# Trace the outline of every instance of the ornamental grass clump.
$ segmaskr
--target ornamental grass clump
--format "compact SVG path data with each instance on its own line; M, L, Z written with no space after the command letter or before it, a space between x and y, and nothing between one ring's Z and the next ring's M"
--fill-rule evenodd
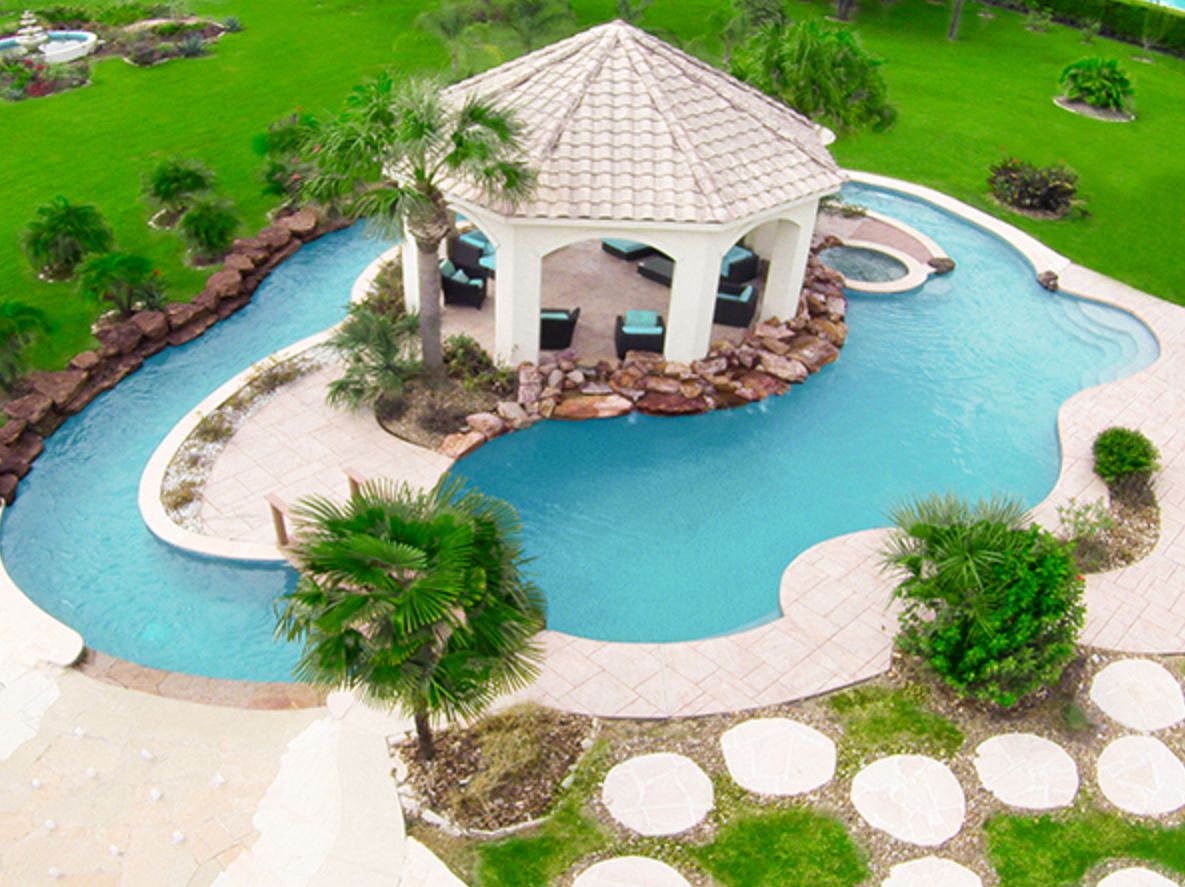
M969 504L956 497L926 497L892 514L895 529L885 552L886 564L904 577L893 593L902 602L900 647L920 657L957 694L1011 708L1028 695L1054 685L1076 654L1076 642L1084 621L1083 580L1078 574L1071 547L1040 527L1031 526L1021 503L1003 498Z
M1059 81L1068 100L1082 102L1092 107L1119 112L1128 111L1128 99L1133 93L1133 87L1126 73L1115 59L1105 59L1090 57L1073 62L1062 71Z

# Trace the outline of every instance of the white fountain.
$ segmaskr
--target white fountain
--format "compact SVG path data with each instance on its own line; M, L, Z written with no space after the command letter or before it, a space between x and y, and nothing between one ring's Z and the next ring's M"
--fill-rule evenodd
M28 55L40 50L49 40L49 35L39 24L34 14L27 9L22 15L20 21L20 27L15 38L16 44Z
M0 53L14 52L26 57L39 58L49 64L56 64L76 60L93 52L97 45L97 35L88 31L46 31L38 22L35 15L27 9L20 18L20 27L16 34L10 37L0 38Z

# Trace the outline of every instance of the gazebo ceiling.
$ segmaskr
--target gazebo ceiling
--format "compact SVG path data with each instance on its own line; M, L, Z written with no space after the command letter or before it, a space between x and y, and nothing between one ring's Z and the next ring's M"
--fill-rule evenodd
M538 186L531 200L517 207L491 205L479 188L464 185L448 189L450 195L515 217L722 224L737 221L789 203L835 191L844 179L810 120L730 76L619 20L588 30L451 86L447 94L459 98L474 92L516 112L525 128L528 159L538 174Z

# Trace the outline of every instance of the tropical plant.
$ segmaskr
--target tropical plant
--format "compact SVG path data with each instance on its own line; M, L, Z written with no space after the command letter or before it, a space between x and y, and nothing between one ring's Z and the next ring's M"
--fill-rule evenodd
M1037 167L1014 158L1008 158L990 168L988 183L994 197L1002 203L1015 208L1030 211L1050 213L1059 216L1064 215L1073 205L1076 195L1077 175L1061 164L1044 167Z
M323 686L356 689L376 705L399 708L414 718L421 757L433 758L432 720L470 719L482 712L499 694L525 686L537 672L541 651L533 637L544 625L543 603L537 589L520 574L523 561L518 516L510 505L449 480L426 492L380 479L365 483L344 505L322 498L306 498L293 509L298 526L291 554L301 575L296 587L277 601L277 636L305 645L295 673L299 679Z
M653 0L616 0L616 12L617 18L628 23L637 24L645 12L652 4Z
M785 27L765 26L735 51L731 68L735 75L812 119L840 130L852 130L868 127L878 130L886 128L895 120L896 112L888 102L886 86L879 70L880 62L865 51L854 34L849 31L825 26L812 20Z
M35 268L43 275L52 279L68 278L86 255L109 250L113 242L113 235L98 209L92 205L70 203L64 196L58 196L50 203L38 208L36 217L27 225L23 240L26 252Z
M1047 33L1052 25L1052 14L1050 10L1039 5L1035 5L1029 9L1024 21L1024 27L1028 30L1037 33Z
M894 528L885 551L886 563L903 577L893 594L902 601L900 647L919 656L957 693L1010 708L1026 695L1055 683L1076 652L1075 643L1084 621L1083 586L1070 547L1039 527L1029 525L1023 506L1014 500L999 499L969 504L950 496L922 499L892 513Z
M138 307L151 310L159 309L164 304L164 286L150 259L141 256L118 252L111 252L88 259L81 267L79 285L83 296L110 302L120 314L126 316L130 314Z
M25 351L38 335L50 332L52 328L46 315L40 310L15 300L7 299L0 302L0 392L8 394L27 367Z
M451 72L455 79L459 72L460 60L466 30L477 20L473 5L465 0L444 0L438 6L425 12L416 21L420 28L440 38L448 48Z
M177 51L180 56L187 58L195 58L204 56L208 54L208 49L205 41L200 34L194 33L189 33L183 35L177 44Z
M431 380L442 375L439 245L452 230L452 218L441 189L446 179L478 185L493 198L515 204L530 194L535 178L522 157L521 128L513 114L476 95L451 104L443 101L439 84L432 80L412 79L397 82L387 72L353 90L342 113L319 130L315 150L316 172L304 181L303 197L320 202L348 201L350 210L392 234L406 229L415 240L419 262L419 305L423 363Z
M419 316L407 313L397 317L379 310L367 303L351 306L347 317L334 334L329 343L344 363L344 375L328 386L327 402L334 406L358 409L364 406L372 407L382 416L403 394L408 381L420 371L420 364L415 355Z
M252 140L252 150L266 160L267 165L262 173L264 194L286 198L290 202L295 201L299 196L304 180L314 168L313 164L301 155L306 146L313 142L317 127L315 118L298 110L275 120L269 125L266 131L255 136Z
M1069 504L1057 508L1059 523L1059 537L1071 545L1079 573L1096 573L1105 569L1111 564L1111 549L1109 543L1109 534L1114 529L1115 523L1106 502L1101 500L1085 503L1072 499Z
M151 204L163 210L166 217L160 222L166 226L173 225L185 210L189 201L196 195L209 191L213 185L213 174L197 161L186 159L169 159L161 162L145 176L143 184L144 195Z
M718 36L723 45L723 61L726 66L731 65L732 56L736 46L759 29L765 27L783 27L791 23L780 0L732 0L732 2L719 5L708 17L709 31Z
M467 335L453 335L445 342L444 357L448 375L461 382L464 387L472 389L487 388L502 396L513 393L517 376L513 368L497 365L493 359L476 340Z
M1068 100L1081 101L1093 107L1123 112L1127 108L1128 98L1134 92L1129 78L1116 59L1103 59L1096 57L1088 57L1073 62L1062 71L1059 81Z
M502 0L499 9L499 18L516 37L526 51L530 52L547 39L561 36L573 29L574 21L568 0Z
M1100 33L1102 26L1101 20L1096 18L1086 23L1082 28L1082 44L1093 44L1093 43Z
M223 26L227 33L237 33L242 32L243 26L240 19L235 16L229 16L223 21Z
M1094 470L1110 486L1115 487L1133 480L1146 484L1153 473L1159 470L1159 452L1155 445L1142 433L1136 430L1120 427L1111 427L1100 433L1093 444Z
M219 199L204 199L193 204L182 217L179 226L183 237L193 251L197 260L205 264L215 261L229 249L240 223L238 215L228 201Z

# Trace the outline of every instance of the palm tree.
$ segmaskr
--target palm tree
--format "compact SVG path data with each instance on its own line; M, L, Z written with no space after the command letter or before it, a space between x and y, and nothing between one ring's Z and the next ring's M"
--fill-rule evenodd
M442 189L447 179L478 184L493 198L515 203L528 196L535 178L521 157L521 128L512 114L475 95L453 104L444 100L437 81L412 78L398 83L387 72L353 90L342 113L319 130L310 149L318 170L305 181L304 197L326 204L346 200L351 211L370 220L389 233L410 232L418 249L422 360L431 381L443 376L438 254L441 243L453 227Z
M192 205L181 219L180 225L182 237L188 242L199 264L210 264L222 256L230 247L240 223L238 216L229 202L225 200L204 199Z
M477 19L470 4L456 0L445 0L439 6L422 14L417 21L418 26L440 38L449 49L451 72L454 78L458 75L462 40L466 31Z
M141 256L117 252L111 252L87 260L81 268L80 279L80 290L83 296L109 302L124 316L130 315L137 305L150 310L160 309L164 301L164 287L150 259Z
M537 589L520 575L523 560L517 515L509 504L475 491L463 491L459 482L445 482L428 492L379 480L365 483L344 505L322 498L309 498L297 505L298 532L291 553L301 574L298 585L277 602L277 636L305 644L295 676L320 686L356 689L378 705L398 708L414 718L421 757L433 758L432 719L449 721L477 716L501 693L524 687L536 674L542 652L533 637L544 625L543 605Z
M418 330L418 314L404 314L397 317L378 311L366 304L351 306L348 316L328 343L345 362L345 375L330 383L326 400L332 405L355 409L371 405L381 417L387 407L403 394L407 381L419 371L420 365L413 355L413 342Z
M38 334L43 334L51 331L51 324L43 311L14 300L2 300L0 304L0 392L9 393L13 385L22 375L26 367L25 350Z
M617 0L616 5L616 14L619 19L631 24L637 24L648 7L652 4L653 0Z
M545 36L558 36L572 23L572 13L567 0L506 0L500 10L506 25L517 37L527 52L532 51Z
M113 235L98 209L92 205L71 204L64 196L58 196L50 203L39 208L36 216L27 226L23 238L25 250L36 269L50 279L63 279L70 276L79 262L89 253L109 251L113 242Z
M166 218L162 223L170 227L185 210L188 200L195 195L209 190L213 184L213 175L196 161L175 159L161 162L145 178L143 187L145 195L152 204L165 211Z

